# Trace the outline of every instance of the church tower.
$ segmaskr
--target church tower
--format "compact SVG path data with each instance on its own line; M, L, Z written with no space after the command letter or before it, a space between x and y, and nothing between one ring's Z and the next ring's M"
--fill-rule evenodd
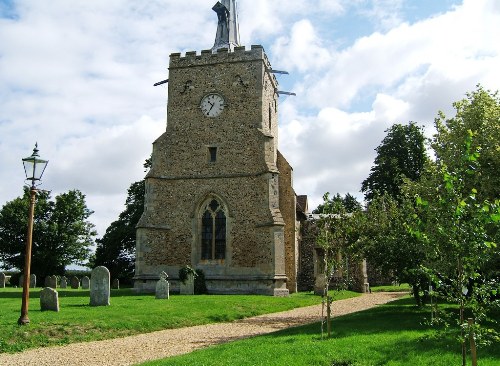
M235 0L222 0L213 7L219 19L214 47L199 54L192 52L170 54L167 117L167 131L153 143L152 166L147 176L144 213L137 227L135 289L141 292L153 291L162 270L169 275L173 291L179 288L178 270L186 265L203 270L209 293L249 293L285 296L289 294L290 278L295 281L296 246L295 231L295 194L291 186L292 169L278 151L278 84L262 46L253 46L248 50L240 44Z

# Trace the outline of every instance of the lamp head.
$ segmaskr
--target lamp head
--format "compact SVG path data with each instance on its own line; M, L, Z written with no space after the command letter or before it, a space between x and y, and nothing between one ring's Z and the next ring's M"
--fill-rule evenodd
M36 142L32 155L26 158L22 159L26 176L26 180L31 180L33 188L35 181L40 180L48 163L48 160L44 160L40 158L38 153L39 151Z

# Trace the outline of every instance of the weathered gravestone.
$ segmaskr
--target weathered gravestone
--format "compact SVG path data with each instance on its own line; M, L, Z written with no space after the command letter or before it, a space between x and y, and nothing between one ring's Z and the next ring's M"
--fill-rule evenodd
M35 274L31 274L30 276L29 287L31 288L35 288L36 286L36 276ZM24 275L22 274L19 278L19 287L21 287L21 289L24 285Z
M100 266L93 269L91 273L90 296L90 306L106 306L110 305L110 273L108 269L104 266Z
M82 289L89 289L90 285L90 279L86 276L84 276L81 281L82 287Z
M54 311L58 312L59 310L58 292L54 289L49 287L46 287L40 291L40 306L42 311L48 310L50 311Z
M0 288L5 288L6 280L6 275L2 272L0 272Z
M325 274L318 274L315 280L314 289L314 294L317 295L323 296L325 295L325 291L326 283L327 279Z
M168 277L167 273L163 272L160 275L160 280L157 282L156 287L155 295L156 299L169 299L169 294L170 286L168 281Z
M183 281L180 282L180 294L183 295L194 295L194 275L191 273L187 273L187 278Z
M74 276L70 278L70 284L72 289L78 289L80 285L80 279L79 281L78 277Z
M112 283L112 289L119 289L119 279L114 279Z
M57 288L57 278L54 274L53 276L47 276L45 279L45 287L49 287L55 289Z
M62 289L66 289L67 287L67 278L64 276L62 276L60 280L60 288Z

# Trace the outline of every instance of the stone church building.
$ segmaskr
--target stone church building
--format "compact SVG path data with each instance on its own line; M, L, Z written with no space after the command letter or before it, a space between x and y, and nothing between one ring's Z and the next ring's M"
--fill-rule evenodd
M208 293L229 294L260 294L284 296L297 290L299 227L297 211L307 211L307 200L301 195L299 207L293 187L293 169L278 149L278 84L274 71L262 46L252 46L248 49L240 45L235 0L222 0L213 7L218 19L215 44L212 49L170 55L168 89L167 122L166 132L153 143L152 166L146 177L146 189L144 213L137 226L136 247L136 266L134 287L137 292L152 292L162 270L168 274L174 291L179 288L178 270L187 265L204 271Z

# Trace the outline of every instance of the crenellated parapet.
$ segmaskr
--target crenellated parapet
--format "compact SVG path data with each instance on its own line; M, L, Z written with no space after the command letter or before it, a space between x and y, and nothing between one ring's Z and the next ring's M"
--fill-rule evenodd
M170 68L177 67L198 66L198 65L219 63L226 62L251 61L254 60L263 60L269 68L270 64L265 53L263 46L259 45L252 45L250 50L246 50L245 46L234 47L234 51L231 51L227 48L221 48L214 52L211 50L202 50L200 54L195 51L187 51L183 57L181 53L172 53L170 56Z
M221 48L214 52L211 50L202 50L200 54L195 51L187 51L184 56L180 53L172 53L170 56L170 60L169 69L182 68L196 66L213 65L221 63L243 62L256 61L262 61L266 70L271 70L271 65L262 45L252 45L248 51L245 46L239 46L234 48L234 52L226 48ZM277 82L275 77L273 74L272 79Z

